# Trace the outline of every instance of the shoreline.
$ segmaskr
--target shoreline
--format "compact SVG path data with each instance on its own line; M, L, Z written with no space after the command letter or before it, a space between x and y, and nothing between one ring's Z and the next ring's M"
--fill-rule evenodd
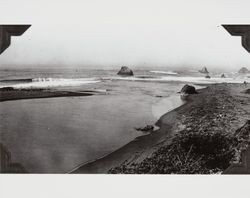
M57 97L53 94L58 94L58 97L59 97L76 96L75 92L71 93L65 88L63 90L45 89L30 89L32 90L24 89L16 89L12 90L8 88L7 90L0 90L0 102L14 101L21 100L33 99L46 98L50 98ZM112 152L139 136L143 136L149 133L137 132L136 131L137 135L133 137L114 148L109 150L111 152L106 152L108 153ZM100 89L81 89L81 92L85 92L83 93L90 92L92 96L93 95L107 95ZM81 164L83 162L87 162L89 161L82 160L78 160L78 162L69 167L63 171L64 173L69 171L77 165ZM97 155L93 158L89 158L91 161L96 160L96 158L103 157L103 154L107 154L103 151L101 155ZM158 117L155 118L152 114L153 120L152 118L152 123L150 120L150 124L153 124L160 118ZM129 123L128 127L133 126L144 126L144 124L140 125L130 125ZM154 100L156 101L160 101L164 99L164 98L158 98ZM12 103L6 103L6 105L11 105L9 106L13 108ZM166 104L165 109L168 109L168 104ZM177 97L177 93L173 93L176 97ZM117 116L119 116L120 112L117 112ZM174 103L172 107L173 108L175 108ZM141 113L145 112L144 111L143 108ZM159 129L155 126L155 130ZM22 161L23 165L25 165L25 162L23 162ZM176 99L180 100L178 96ZM17 160L17 162L21 162L20 160ZM82 96L82 93L80 93L80 96ZM49 96L44 96L45 94ZM168 95L165 99L169 97ZM59 94L63 93L63 95ZM153 102L152 104L149 106L152 106ZM109 125L113 125L112 123ZM84 98L81 99L84 100ZM29 101L26 102L29 103ZM4 105L4 103L1 104ZM95 119L95 117L92 118ZM9 146L8 149L10 149ZM42 97L40 96L43 95ZM151 96L154 97L156 96ZM40 100L43 101L42 99ZM177 103L176 106L178 105ZM147 123L146 121L145 124Z
M196 127L203 128L212 126L215 130L222 129L229 133L234 133L236 129L243 125L245 120L249 118L250 113L249 94L243 92L250 89L250 85L224 83L209 85L204 88L197 89L199 94L191 95L187 98L186 102L162 115L154 124L160 128L151 133L139 136L116 150L101 157L78 165L67 173L103 174L108 173L109 170L125 163L128 166L133 163L139 163L146 158L151 156L153 152L165 145L170 144L172 136L184 129L192 129ZM98 91L90 92L86 91L78 92L55 90L48 90L44 89L38 90L33 89L29 90L15 90L17 89L9 91L0 91L0 102L15 100L28 99L77 96L91 96L99 93ZM219 121L215 127L211 125L211 120L206 120L202 119L208 115L210 117ZM214 114L219 108L219 115L223 114L226 118L213 118ZM204 108L207 111L206 116L200 115L199 108L202 112Z
M188 105L193 99L191 94L184 102L184 103L177 107L165 113L158 119L154 125L160 128L152 132L152 133L139 136L134 139L116 150L101 157L84 163L79 165L67 173L73 174L80 173L86 174L105 173L106 173L107 169L108 168L105 168L95 167L103 163L105 164L110 162L108 162L107 163L107 159L113 158L113 156L117 156L125 153L126 156L127 149L136 147L137 142L138 143L138 150L135 152L139 152L140 148L139 147L142 146L138 142L142 141L146 141L147 138L152 138L152 136L158 136L159 132L159 136L165 128L161 122L161 121L163 117L174 113L184 106ZM116 161L114 164L117 164L118 161L126 160L126 157L121 157L121 159L111 159L111 161ZM197 90L199 93L208 88L206 87L198 89ZM147 145L148 148L151 145ZM159 137L155 137L156 139Z
M200 119L202 120L207 115L199 115L199 109L203 110L204 106L208 105L206 109L212 117L218 115L213 115L213 110L219 109L226 117L217 120L217 126L212 125L211 130L225 130L229 133L234 133L236 129L240 127L249 117L250 110L248 101L250 96L241 92L244 90L249 89L249 85L245 86L241 84L234 84L225 83L210 85L208 87L198 90L199 95L190 95L188 98L186 103L163 115L156 123L159 129L150 134L137 137L132 141L111 153L92 161L81 164L68 173L101 174L108 173L109 170L122 164L126 164L128 166L131 164L140 162L144 159L151 156L152 153L161 147L170 143L173 135L186 128L199 127L199 128L206 127L210 128L211 120L206 123L200 122L197 126L195 122ZM244 108L247 109L243 115L242 113ZM229 126L224 129L224 125L229 125ZM232 118L235 122L230 122ZM241 103L244 99L245 104ZM197 114L197 118L193 116ZM188 126L192 124L196 126ZM215 102L218 105L214 105Z
M10 101L21 100L45 98L61 97L82 96L90 95L91 96L97 94L102 94L104 93L97 90L83 90L81 91L85 93L80 93L72 91L67 91L67 89L62 90L44 89L15 89L13 90L0 90L0 102ZM166 99L174 95L176 99L180 100L179 98L179 94L175 93L172 93L174 94L165 98ZM145 133L145 134L138 135L136 138L147 135L149 133ZM107 155L111 153L109 152L108 154L102 155L97 158L101 158L105 157ZM96 161L96 157L90 161L84 162L87 163L95 161ZM112 152L119 148L123 146L125 144L121 144L120 147L114 149ZM72 167L69 169L65 171L67 172L71 170L75 167ZM167 111L169 111L174 108L176 107L174 106ZM159 117L155 119L154 124L159 118ZM157 132L158 128L156 125L155 132L156 130ZM176 104L177 107L180 104ZM90 93L91 94L86 94L86 93ZM164 113L160 114L163 115ZM164 98L160 99L163 100L163 99ZM77 165L76 163L75 166Z
M10 101L17 100L21 100L26 99L24 100L31 99L48 98L61 97L65 97L84 96L90 96L98 94L103 94L103 92L99 91L90 90L78 91L72 91L51 89L50 90L46 89L14 89L12 90L7 90L9 91L4 90L0 90L0 102Z
M143 135L138 136L133 140L124 145L117 149L100 157L93 160L88 161L81 164L77 166L67 173L75 173L75 171L79 171L77 170L83 166L93 163L94 163L99 160L101 160L119 150L122 149L131 143L135 141L137 141L141 138L146 137L144 136L149 136L154 133L160 130L160 127L157 122L158 122L160 118L155 122L154 126L157 127L158 127L158 129L149 133L147 133ZM175 110L189 102L187 99L186 101L185 101L177 107L168 111L161 116L161 117L168 113L169 113ZM175 96L176 95L172 95L167 97L165 98L167 98ZM199 90L206 89L204 88L200 88L202 89L197 89ZM88 174L87 172L86 174ZM179 95L178 96L179 98Z

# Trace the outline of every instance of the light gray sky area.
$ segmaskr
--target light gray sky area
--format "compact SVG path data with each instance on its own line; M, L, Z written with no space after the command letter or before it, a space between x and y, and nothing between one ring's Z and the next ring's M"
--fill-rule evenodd
M250 0L171 0L66 0L0 0L0 24L32 24L31 28L21 37L12 37L12 45L0 57L0 68L6 65L14 65L19 68L27 66L38 67L43 64L70 67L85 67L93 65L104 68L120 65L152 67L189 67L198 68L205 66L212 68L226 68L234 71L243 66L250 68L250 55L241 45L240 37L232 37L226 30L222 28L220 24L250 24Z

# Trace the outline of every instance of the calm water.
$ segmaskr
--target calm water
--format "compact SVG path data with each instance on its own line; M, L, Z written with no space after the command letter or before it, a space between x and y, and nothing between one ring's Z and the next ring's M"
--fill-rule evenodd
M109 90L106 95L98 95L86 97L77 97L55 98L11 101L0 103L0 134L1 142L12 152L13 161L21 163L29 172L40 173L61 173L70 171L79 164L101 157L111 152L127 143L142 134L134 129L134 127L142 127L148 124L154 124L160 116L170 109L174 108L182 103L174 94L183 86L183 83L171 83L149 82L114 80L105 80L98 83L75 86L70 88L79 90L90 88Z

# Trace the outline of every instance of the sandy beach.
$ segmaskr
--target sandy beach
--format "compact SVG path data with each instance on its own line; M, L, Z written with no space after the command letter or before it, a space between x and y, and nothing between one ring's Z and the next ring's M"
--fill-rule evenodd
M243 125L249 119L250 111L250 105L249 94L245 92L250 88L249 83L248 85L238 84L230 84L224 83L220 84L211 85L204 89L198 91L198 95L190 95L186 104L179 107L164 115L157 121L156 125L160 127L160 129L150 134L136 138L135 140L127 144L121 148L101 158L88 163L83 164L75 168L71 173L106 173L113 168L120 167L120 173L122 173L122 167L127 167L141 162L145 159L151 156L153 152L170 143L173 136L183 130L200 132L204 131L222 131L233 135L237 129Z

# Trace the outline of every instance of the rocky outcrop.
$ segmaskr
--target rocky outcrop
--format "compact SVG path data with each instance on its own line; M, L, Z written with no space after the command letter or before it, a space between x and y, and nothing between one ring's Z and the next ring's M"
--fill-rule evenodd
M183 94L197 94L197 92L194 86L189 85L185 84L187 85L183 85L185 86L182 88L180 93Z
M210 79L211 77L207 74L205 77L205 78Z
M150 132L154 130L154 126L152 125L146 125L145 127L135 128L137 131L148 132Z
M250 73L250 72L246 67L242 67L238 72L240 74L245 74Z
M130 69L126 66L122 66L120 70L117 74L123 76L133 76L134 75L132 70Z
M207 74L209 73L206 67L204 67L200 70L199 71L200 73Z
M225 74L223 73L221 76L221 78L226 78Z

